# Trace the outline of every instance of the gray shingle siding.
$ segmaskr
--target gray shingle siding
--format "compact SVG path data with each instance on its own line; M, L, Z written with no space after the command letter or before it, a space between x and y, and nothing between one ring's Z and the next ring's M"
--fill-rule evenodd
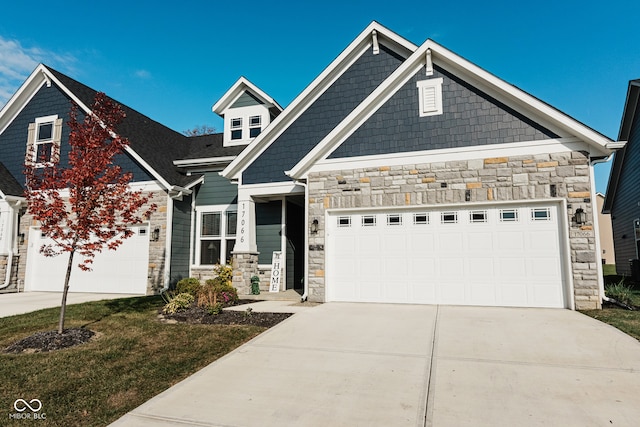
M53 83L51 87L43 86L0 136L0 157L5 166L18 182L24 183L23 168L26 152L28 124L34 122L37 117L56 115L64 120L61 142L61 164L66 165L66 161L69 150L68 142L70 130L67 124L71 107L71 100ZM152 179L144 170L127 155L123 154L116 158L116 163L120 165L124 171L131 171L134 175L133 181L144 181ZM79 113L77 117L81 120L83 116Z
M177 282L183 278L189 277L189 271L190 261L189 257L191 220L191 196L185 196L182 201L175 200L173 206L172 231L171 257L170 278L170 283L173 287Z
M282 172L290 169L334 128L386 78L400 65L403 60L381 46L379 55L373 55L370 48L289 127L270 147L243 172L243 184L286 181L290 179Z
M557 137L554 133L535 123L457 77L436 66L432 78L443 77L443 114L420 118L417 81L427 79L423 68L408 82L353 134L328 157L337 158L425 150L442 149L545 139Z
M227 179L219 175L218 171L212 171L204 173L204 184L197 190L196 199L196 206L213 205L237 204L237 185L233 184Z
M640 219L640 209L638 205L640 198L640 112L636 110L627 145L622 169L611 212L612 223L615 247L616 269L618 274L630 275L629 260L637 258L634 227L633 223L635 219Z

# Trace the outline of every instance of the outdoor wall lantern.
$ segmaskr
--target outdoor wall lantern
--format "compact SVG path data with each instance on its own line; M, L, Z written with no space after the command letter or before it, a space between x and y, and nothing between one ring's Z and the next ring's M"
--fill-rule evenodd
M586 212L581 208L577 208L575 214L575 220L576 224L581 225L585 223L586 223L587 217Z
M318 227L319 223L317 219L314 219L311 224L310 226L310 230L312 234L317 234L318 230Z
M160 230L159 228L155 228L152 233L152 241L156 242L159 240L160 234Z
M18 237L18 241L19 245L23 245L25 241L25 233L19 233Z

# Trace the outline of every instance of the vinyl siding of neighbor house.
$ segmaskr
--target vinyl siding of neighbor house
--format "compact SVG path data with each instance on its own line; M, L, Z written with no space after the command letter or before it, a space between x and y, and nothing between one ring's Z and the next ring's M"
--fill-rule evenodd
M189 271L190 261L189 257L190 239L191 215L191 195L184 196L182 200L175 200L173 204L172 231L171 256L170 281L171 286L174 286L177 282L183 278L189 277Z
M634 220L640 219L640 118L640 112L636 110L624 156L624 161L613 204L611 214L615 246L616 269L618 274L631 275L629 260L637 258L634 225Z
M426 79L424 69L420 71L401 88L353 134L328 157L337 158L424 150L443 149L490 144L538 140L558 137L554 133L535 123L457 77L434 65L434 74L430 79L443 78L442 96L443 102L443 114L424 117L419 117L419 102L416 82Z
M260 254L258 260L259 264L271 264L273 251L281 251L281 213L282 215L281 201L272 201L267 203L256 203L255 207L256 215L256 239L257 249Z
M24 182L23 171L27 145L28 125L34 122L36 118L57 114L63 121L61 144L61 164L65 166L70 147L68 143L70 130L67 124L71 107L71 100L53 83L51 87L43 86L34 96L0 136L0 158L6 167L19 183ZM146 181L154 179L127 155L123 154L116 158L116 163L120 165L124 171L129 171L133 173L133 181ZM83 115L78 113L78 121L82 120Z
M220 205L237 204L237 185L233 184L227 179L219 175L218 171L211 171L204 173L204 182L197 191L196 198L196 206L215 205Z
M403 59L381 46L379 55L374 55L370 48L346 71L293 123L243 172L243 184L249 184L287 181L291 179L282 172L290 169L334 128L386 78L400 65Z

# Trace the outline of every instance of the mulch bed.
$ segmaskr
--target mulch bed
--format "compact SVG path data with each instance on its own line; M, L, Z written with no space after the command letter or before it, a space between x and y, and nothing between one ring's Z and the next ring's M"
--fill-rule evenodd
M11 345L4 350L4 353L11 353L15 354L22 353L32 353L47 352L71 347L85 343L91 340L96 333L88 329L78 328L64 329L62 334L58 334L56 330L37 333L21 340Z
M247 311L240 311L224 310L218 314L211 315L203 307L191 307L189 309L172 314L164 314L160 313L159 317L161 321L175 323L206 324L231 325L249 325L269 328L288 318L293 313L271 313Z

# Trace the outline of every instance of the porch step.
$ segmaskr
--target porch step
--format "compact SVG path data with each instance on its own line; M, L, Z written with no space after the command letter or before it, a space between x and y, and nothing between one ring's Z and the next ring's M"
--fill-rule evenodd
M263 291L258 295L239 295L239 298L243 300L264 300L269 301L273 300L284 301L300 301L302 295L292 289L282 292L268 292Z

